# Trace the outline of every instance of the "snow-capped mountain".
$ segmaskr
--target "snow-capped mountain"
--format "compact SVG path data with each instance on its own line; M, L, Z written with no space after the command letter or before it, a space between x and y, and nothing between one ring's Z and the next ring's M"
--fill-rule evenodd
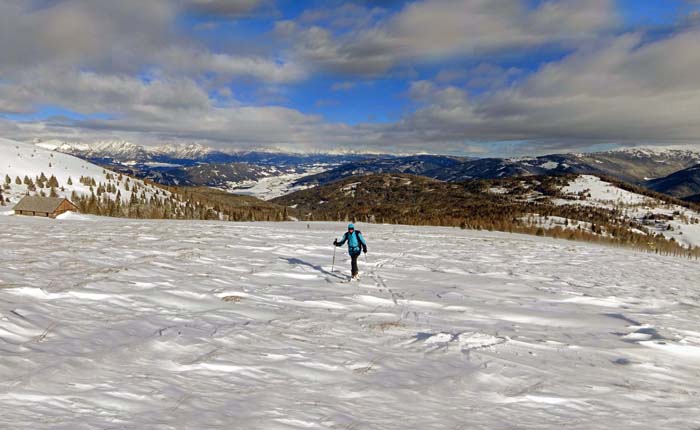
M208 147L206 147L200 144L192 143L194 144L171 144L152 147L146 150L150 153L156 155L168 156L174 159L191 160L202 160L213 153L220 152Z
M78 156L88 159L93 158L109 158L129 160L149 159L149 152L144 147L125 140L103 140L90 143L72 142L56 140L50 140L46 141L38 140L34 140L35 145L42 148Z
M613 177L631 183L640 184L651 178L662 177L700 162L700 153L687 150L668 150L658 151L638 149L623 150L578 154L555 154L537 157L504 159L485 159L469 161L457 166L441 171L430 172L431 177L451 181L458 181L472 179L490 179L517 176L558 174L565 173L604 175Z
M220 188L235 193L251 194L264 199L279 195L282 190L303 188L305 186L292 183L307 175L321 172L332 166L363 159L371 156L357 153L335 154L313 153L305 154L278 152L271 150L247 151L221 151L199 144L171 144L152 147L138 145L124 140L95 142L90 144L51 140L47 141L35 140L34 144L41 148L73 155L113 170L143 179L147 179L165 185L203 186Z
M697 150L679 147L634 147L630 148L624 148L607 151L600 153L620 153L639 158L664 158L671 159L688 158L695 159L700 161L700 154Z
M402 173L415 174L450 182L459 182L477 179L492 179L538 175L587 174L607 176L661 191L651 180L665 177L700 163L700 153L689 149L667 148L629 148L593 153L554 154L536 157L506 158L483 158L479 159L437 155L421 155L403 156L360 153L330 154L314 153L304 154L277 152L269 150L251 151L221 151L197 143L164 145L149 147L122 140L100 141L87 144L56 140L44 141L37 140L34 144L43 148L74 155L94 163L139 177L167 184L183 184L221 187L221 183L263 180L276 168L286 177L291 173L299 175L291 187L305 187L321 185L349 177L378 173ZM245 163L263 168L245 169L235 163ZM695 191L696 186L680 184L684 191ZM190 171L197 170L197 177L204 181L193 181ZM244 170L248 171L244 178L240 173ZM232 166L221 168L225 163ZM677 183L678 175L672 179Z
M413 155L401 157L382 157L346 163L321 173L300 178L295 184L299 186L309 186L326 184L350 177L372 174L389 173L397 173L418 175L431 177L431 172L449 169L464 162L466 158L449 156L431 155Z
M69 153L73 151L89 151L91 146L85 143L73 142L69 142L55 139L49 140L35 139L33 142L36 146L53 151L56 151L65 153Z
M580 154L555 154L536 157L506 158L465 158L441 156L379 157L338 166L318 175L302 178L299 183L310 184L325 184L348 177L376 173L410 173L450 182L459 182L477 179L493 179L540 175L567 174L589 174L609 176L635 184L642 184L650 178L662 177L697 164L700 160L700 153L688 150L659 150L628 149L622 150Z
M52 140L47 141L35 140L35 145L47 149L69 154L101 164L114 164L131 165L161 163L193 164L197 162L206 161L213 155L225 156L226 154L198 144L179 144L155 146L151 147L137 144L124 140L106 140L87 143Z
M34 144L43 148L57 151L77 156L102 165L121 165L147 167L151 165L175 164L183 166L189 166L201 163L246 163L282 167L310 166L317 164L338 164L376 157L376 154L357 153L353 152L329 153L298 153L279 151L269 149L253 150L226 150L216 149L195 143L189 144L171 144L155 146L145 146L122 140L110 140L87 143L36 139Z

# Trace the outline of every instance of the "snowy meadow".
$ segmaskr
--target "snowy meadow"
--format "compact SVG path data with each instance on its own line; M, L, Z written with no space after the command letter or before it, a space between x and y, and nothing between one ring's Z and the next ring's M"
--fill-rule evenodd
M360 259L361 282L343 283L350 269L347 254L339 249L332 272L333 238L343 234L343 223L240 223L127 220L71 215L55 220L0 215L0 429L536 429L618 429L651 428L696 429L700 420L700 267L696 261L539 237L432 227L358 225L368 242L368 259Z

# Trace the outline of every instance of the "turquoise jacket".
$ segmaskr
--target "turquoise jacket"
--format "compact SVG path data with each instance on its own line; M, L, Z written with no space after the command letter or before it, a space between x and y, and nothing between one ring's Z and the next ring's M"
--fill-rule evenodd
M336 243L336 246L343 246L347 240L348 243L348 251L350 255L359 255L362 251L367 252L367 247L366 242L362 235L360 231L354 229L353 233L346 232L343 237L342 240Z

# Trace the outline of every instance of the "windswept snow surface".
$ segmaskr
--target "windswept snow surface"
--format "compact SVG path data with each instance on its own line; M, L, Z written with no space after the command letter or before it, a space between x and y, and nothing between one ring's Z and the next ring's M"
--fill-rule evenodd
M232 223L124 220L86 217L59 220L6 216L0 222L0 428L15 429L507 429L695 429L700 421L700 263L592 245L525 236L451 229L369 225L360 226L369 244L368 262L361 260L362 282L340 283L349 268L344 252L337 253L336 272L331 272L332 238L343 232L341 223Z

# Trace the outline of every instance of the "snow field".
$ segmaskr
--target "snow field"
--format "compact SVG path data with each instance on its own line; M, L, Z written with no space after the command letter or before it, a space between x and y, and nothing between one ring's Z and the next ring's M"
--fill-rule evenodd
M602 205L602 207L607 207L612 204L631 205L653 204L655 200L651 198L624 190L617 187L610 183L606 182L595 176L589 175L581 175L561 189L565 194L576 195L585 191L591 196L586 199L579 201L579 204L587 205Z
M18 429L81 429L126 428L171 429L408 429L566 428L570 429L695 428L700 417L698 363L700 359L700 295L698 262L590 245L525 236L449 229L360 224L369 246L368 260L360 259L361 283L339 283L349 272L348 256L338 249L335 272L331 272L332 240L343 232L343 223L233 223L125 220L83 216L54 220L0 216L0 387L0 427Z
M329 168L326 166L313 166L301 173L285 173L261 178L256 181L228 182L228 187L222 190L235 194L252 196L264 200L270 200L283 195L308 188L310 186L295 186L294 183L303 177L323 172Z
M564 199L553 199L554 204L565 205L580 205L612 209L617 208L623 210L625 217L643 222L644 217L650 214L666 216L674 219L661 220L657 222L645 223L648 230L654 233L660 233L668 238L672 238L683 246L688 247L700 246L700 224L692 221L700 218L700 214L695 211L678 205L670 204L645 196L627 191L619 188L594 176L588 175L580 175L561 190L570 198ZM583 200L577 200L578 194L586 191L587 197ZM548 222L539 222L543 226L547 226ZM576 220L568 220L570 224Z

